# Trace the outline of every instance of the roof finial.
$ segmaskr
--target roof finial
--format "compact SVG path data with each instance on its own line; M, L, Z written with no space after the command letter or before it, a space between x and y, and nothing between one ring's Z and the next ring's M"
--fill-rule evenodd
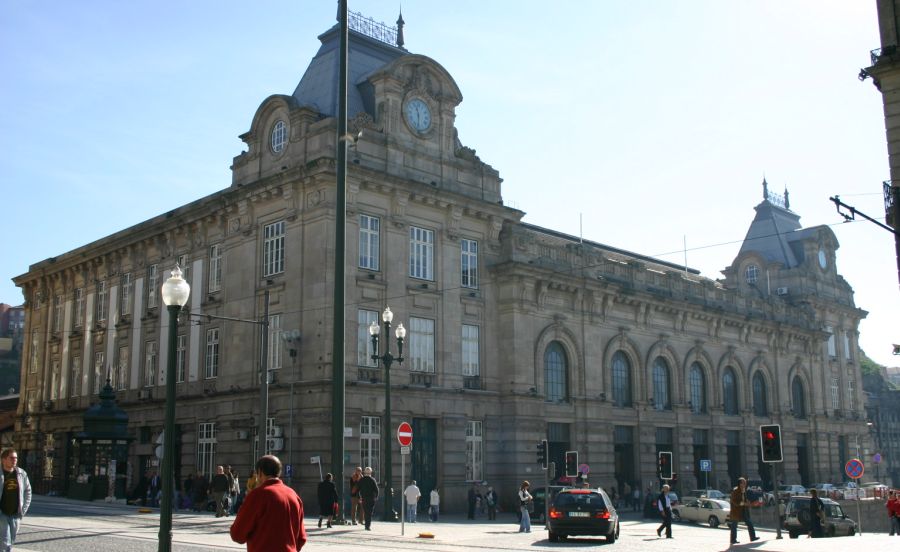
M790 210L789 195L789 193L787 188L785 185L784 194L785 208L789 210Z
M764 200L768 200L768 185L764 174L763 183L762 181L763 189L763 196Z
M402 5L401 5L399 17L397 21L397 45L399 48L403 48L404 44L403 28L405 23L402 17Z

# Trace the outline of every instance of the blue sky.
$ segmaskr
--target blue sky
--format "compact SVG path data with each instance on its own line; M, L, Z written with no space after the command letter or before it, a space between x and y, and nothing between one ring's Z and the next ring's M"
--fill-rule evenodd
M843 224L828 197L837 194L867 214L883 217L880 182L889 178L881 98L870 82L860 83L855 76L879 43L875 1L816 0L732 2L693 0L512 2L460 0L451 4L404 0L406 48L437 60L453 75L465 98L456 113L460 139L502 174L506 202L525 211L528 222L578 235L580 214L585 238L678 263L683 262L687 243L687 263L713 279L731 262L760 201L763 174L776 192L789 188L792 208L805 226L831 224L840 242L837 269L856 290L856 305L870 312L861 329L861 346L878 362L894 365L890 343L900 341L896 315L900 308L892 235L867 222ZM114 1L11 0L0 5L0 181L8 236L0 244L0 302L19 304L23 298L10 279L27 271L30 264L65 252L229 186L231 159L243 150L239 135L248 130L257 106L272 93L292 93L319 44L316 36L335 23L336 1ZM399 7L372 0L350 1L351 9L393 25Z

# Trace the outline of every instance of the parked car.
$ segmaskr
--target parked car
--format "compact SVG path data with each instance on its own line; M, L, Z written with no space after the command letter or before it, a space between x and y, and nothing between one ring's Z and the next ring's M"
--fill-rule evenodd
M840 499L842 495L840 494L836 485L829 483L820 483L811 488L817 489L820 498L830 498L834 500Z
M724 493L718 490L714 489L697 489L689 492L685 498L707 498L721 500L728 500L728 496Z
M889 489L888 486L878 482L871 482L862 484L861 490L864 494L861 496L866 497L881 498L886 497Z
M674 520L689 521L701 523L706 523L711 527L717 527L728 519L730 512L730 506L729 502L722 500L703 498L688 498L683 504L673 507L672 511Z
M668 494L669 501L672 506L676 505L679 501L679 497L675 491L670 491Z
M855 482L848 482L843 485L837 487L835 491L838 499L848 500L862 498L864 494Z
M811 516L809 509L811 497L805 496L794 496L789 499L785 509L785 515L784 528L792 539L796 538L801 534L807 534L811 527ZM823 524L823 529L825 536L852 536L859 530L856 522L845 515L840 505L836 502L827 498L821 498L825 508L825 520Z
M777 494L779 499L789 499L794 496L805 494L807 493L807 489L801 485L780 485Z
M608 495L602 489L580 489L568 488L562 490L557 494L549 511L548 526L548 537L551 542L563 541L570 536L604 536L609 543L614 543L619 536L620 531L618 515Z

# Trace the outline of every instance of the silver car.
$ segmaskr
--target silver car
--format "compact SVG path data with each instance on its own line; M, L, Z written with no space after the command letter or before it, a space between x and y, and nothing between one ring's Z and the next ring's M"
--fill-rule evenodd
M688 498L685 502L672 508L673 517L675 520L690 521L701 523L706 523L711 527L717 527L728 519L730 512L730 505L728 501L703 498Z

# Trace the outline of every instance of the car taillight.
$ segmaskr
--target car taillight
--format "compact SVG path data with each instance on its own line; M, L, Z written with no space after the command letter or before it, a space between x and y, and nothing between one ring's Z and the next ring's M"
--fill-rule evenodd
M610 517L610 512L608 511L597 511L594 516L595 518L604 519L609 519Z
M555 519L557 519L563 517L563 513L555 508L551 508L549 511L549 517Z

